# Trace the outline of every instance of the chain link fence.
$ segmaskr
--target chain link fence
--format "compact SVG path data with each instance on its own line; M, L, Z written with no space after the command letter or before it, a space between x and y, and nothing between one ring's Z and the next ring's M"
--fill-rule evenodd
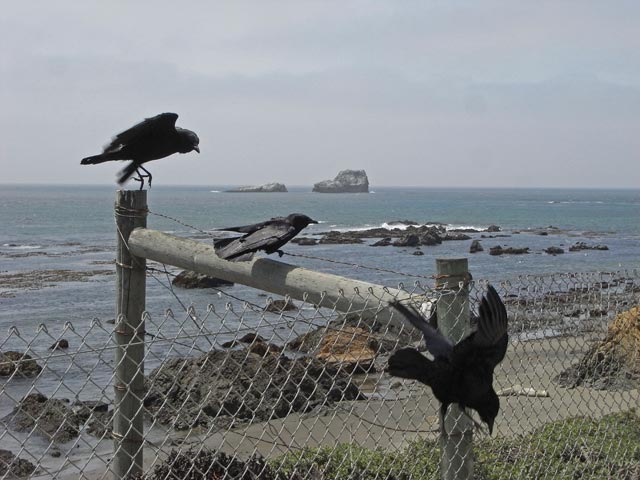
M145 314L144 396L143 477L157 479L186 478L336 478L370 479L439 478L440 458L438 407L430 389L416 382L394 378L385 372L387 358L397 347L422 344L419 334L395 319L379 321L375 313L387 308L388 299L376 298L370 292L341 292L352 305L366 303L370 307L339 310L306 302L266 297L264 306L216 296L211 304L158 316ZM637 404L640 274L634 272L524 276L496 286L508 309L510 342L506 357L496 370L494 388L500 393L501 407L492 438L482 430L474 431L475 478L638 478L640 425L634 410ZM109 478L114 451L112 424L114 413L114 326L95 319L82 326L68 323L54 332L42 326L34 333L12 328L0 344L0 413L2 417L0 471L3 478ZM417 283L397 294L426 311L443 291ZM471 283L470 297L473 311L483 290L484 281Z

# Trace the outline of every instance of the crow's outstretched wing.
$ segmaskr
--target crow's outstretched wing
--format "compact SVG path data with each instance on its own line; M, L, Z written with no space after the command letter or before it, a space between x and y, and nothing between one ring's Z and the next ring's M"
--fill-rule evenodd
M508 321L506 309L494 287L489 285L486 294L481 301L474 331L468 336L455 345L453 357L454 362L470 361L481 364L492 371L495 366L501 362L505 355L508 345L508 336L507 331Z
M163 113L152 117L148 118L115 136L109 144L104 147L104 153L110 153L120 150L122 146L146 137L152 137L164 135L168 133L176 133L175 124L179 114L172 113Z
M507 330L508 324L508 320L506 308L493 286L489 285L487 293L482 300L479 309L478 330L473 338L473 342L482 352L483 358L487 365L493 368L504 359L508 345L508 335Z
M482 347L492 346L498 344L501 338L507 334L507 326L508 322L506 309L498 294L493 286L489 285L486 295L482 298L479 311L477 326L477 332L474 338L475 345Z
M393 301L389 304L394 308L407 320L416 328L421 331L425 340L427 349L435 357L450 358L453 350L453 343L427 322L427 321L414 307L405 305L398 301Z

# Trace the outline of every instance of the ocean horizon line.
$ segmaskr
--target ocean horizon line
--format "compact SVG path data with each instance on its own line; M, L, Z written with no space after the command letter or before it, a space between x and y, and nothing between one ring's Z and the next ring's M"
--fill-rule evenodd
M551 191L640 191L639 187L565 186L454 186L402 185L391 185L369 184L370 193L376 189L410 189L431 190L435 191L444 190L485 191L491 190L514 191L540 190ZM108 187L109 185L98 183L54 183L40 182L0 182L0 187ZM261 185L266 183L233 183L213 184L166 184L154 185L152 189L177 188L233 188L243 186ZM287 188L312 190L313 184L285 184ZM116 191L123 188L119 186L111 185ZM129 190L138 190L137 186L133 184ZM272 193L288 193L286 192L268 192ZM237 192L246 194L250 192Z

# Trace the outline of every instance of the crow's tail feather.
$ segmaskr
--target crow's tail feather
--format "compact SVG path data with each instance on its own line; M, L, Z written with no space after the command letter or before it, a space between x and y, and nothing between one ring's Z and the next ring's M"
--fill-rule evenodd
M119 184L122 184L126 182L136 171L139 166L140 165L134 162L130 162L119 174L118 181Z
M438 367L436 363L422 355L415 348L403 348L394 352L388 360L388 367L387 371L393 376L409 379L417 380L427 385L431 386L438 381L439 373Z
M100 154L98 155L90 156L82 159L81 162L82 165L99 164L107 161L114 160L105 154Z

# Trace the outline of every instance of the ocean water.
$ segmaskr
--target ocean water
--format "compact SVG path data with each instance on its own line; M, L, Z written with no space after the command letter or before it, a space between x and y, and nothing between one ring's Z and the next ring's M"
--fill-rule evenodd
M361 267L299 257L284 256L281 261L389 286L413 283L419 275L429 276L434 273L436 256L467 256L473 277L501 281L524 275L543 275L556 272L608 271L640 268L640 190L482 189L374 188L371 194L317 194L304 187L291 188L289 193L256 194L246 193L223 193L227 186L195 187L154 186L148 194L150 228L211 242L204 232L223 227L251 223L294 212L304 213L321 222L307 228L302 235L312 235L333 229L346 230L378 227L397 220L410 220L422 223L442 222L449 228L499 226L508 237L480 239L486 251L472 255L468 254L470 241L450 241L438 246L422 247L423 256L411 255L414 249L390 247L372 248L368 244L301 246L289 244L284 251L354 264ZM113 319L114 303L114 259L115 234L113 210L116 188L101 186L37 186L3 185L0 190L0 333L13 325L34 330L40 323L55 329L66 322L81 323L94 318ZM161 312L168 308L182 308L171 293L157 281L148 281L148 308ZM182 303L205 306L209 303L229 301L210 291L181 290L180 295ZM608 245L609 251L582 251L553 256L542 253L548 246L561 246L566 250L577 241ZM529 247L531 254L490 256L487 250L494 245ZM229 291L241 298L264 303L256 290L234 285ZM559 233L542 236L526 230L551 226L558 227ZM384 272L367 267L390 270L397 273ZM180 223L156 214L172 217Z

